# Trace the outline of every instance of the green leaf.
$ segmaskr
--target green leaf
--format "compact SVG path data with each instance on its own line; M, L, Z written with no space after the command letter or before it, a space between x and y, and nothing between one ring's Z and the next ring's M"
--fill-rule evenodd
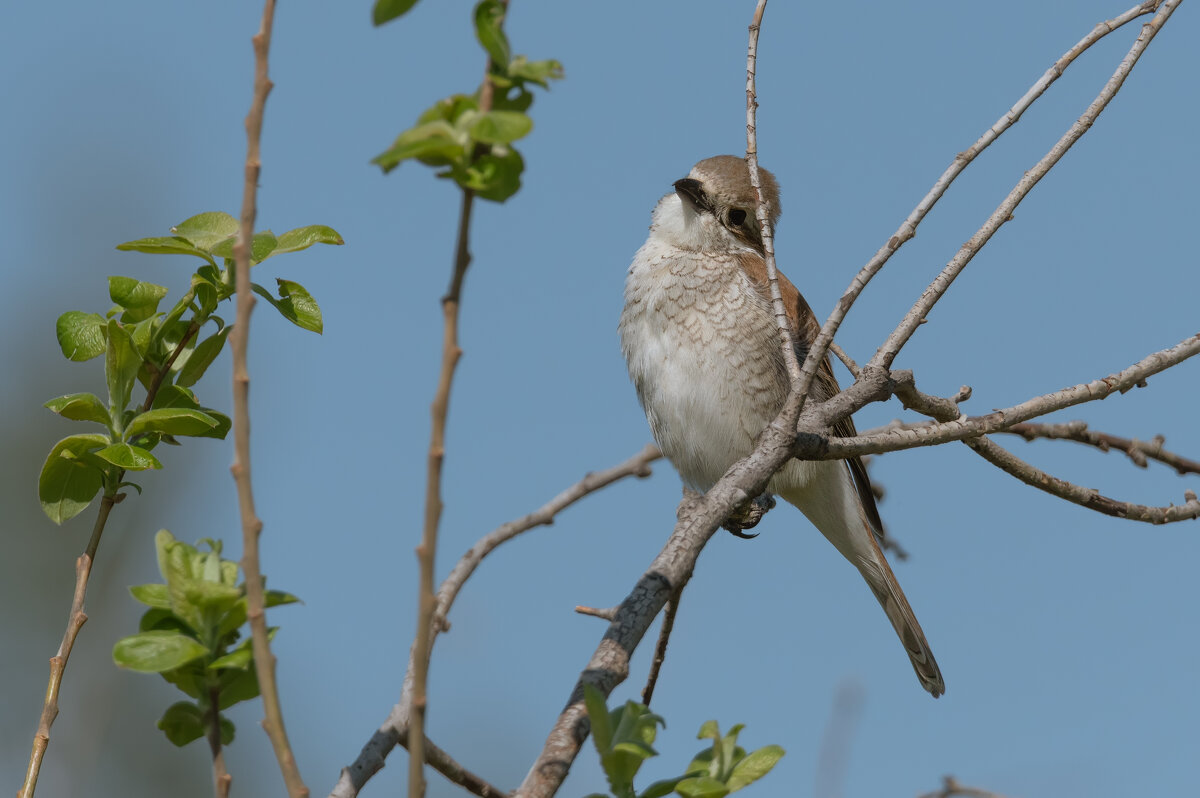
M95 452L96 456L107 462L126 470L133 470L162 469L162 464L150 452L143 448L124 443L117 443Z
M508 149L502 154L486 154L478 158L466 169L453 171L452 175L459 185L472 189L480 198L502 203L517 192L521 185L520 178L524 165L522 157L516 150Z
M72 435L59 441L49 453L39 477L39 498L44 512L54 522L60 524L76 515L88 506L103 484L103 472L83 456L110 443L109 436L98 434Z
M273 590L266 590L264 596L264 606L267 608L295 603L300 603L301 601L297 596L283 591Z
M598 752L603 756L611 750L613 740L612 736L613 732L609 714L602 692L593 685L585 683L583 687L585 704L591 725L591 732L594 744Z
M560 79L564 77L562 64L558 61L553 59L529 62L525 55L518 55L509 63L507 71L508 77L517 80L526 80L537 84L544 88L549 89L548 79Z
M168 609L159 607L154 607L145 612L139 622L139 631L176 631L190 635L190 627L182 621ZM198 697L199 693L197 689L196 694L188 693L194 697Z
M164 385L160 389L153 403L153 408L179 407L199 410L206 415L216 420L217 426L210 431L196 436L223 439L231 428L231 421L229 417L217 411L210 408L201 407L194 394L189 389L173 385Z
M154 608L165 609L170 609L170 601L166 584L153 583L129 587L131 595L140 602Z
M177 632L165 631L150 631L123 638L116 643L113 650L113 661L119 666L142 672L159 672L172 670L208 654L208 649L194 638Z
M374 25L379 26L406 13L416 4L417 0L376 0L373 10L372 19Z
M201 435L218 427L218 421L200 410L184 408L160 408L150 410L135 416L126 429L126 437L131 438L136 435L147 432L160 432L172 435L195 436Z
M386 174L406 159L416 158L430 166L440 166L449 165L462 159L466 151L466 143L449 123L442 119L418 125L403 132L398 136L390 148L374 158L371 162L381 167Z
M123 411L129 404L132 388L143 359L134 344L128 330L114 319L108 322L106 360L105 366L110 405L117 411Z
M498 0L483 0L475 7L474 18L477 39L491 59L494 66L503 70L510 63L511 57L509 42L502 28L505 12L504 5Z
M233 327L224 328L195 346L176 378L176 384L185 387L189 387L197 382L220 353Z
M439 120L453 123L461 116L468 111L478 110L479 106L477 98L471 95L461 94L455 94L438 101L432 106L424 111L418 118L418 126Z
M254 234L251 245L250 257L252 264L256 264L264 260L272 254L277 245L277 238L269 229ZM233 259L233 248L237 241L237 235L225 239L212 247L211 251L214 256Z
M183 237L174 236L172 237L154 237L135 240L118 245L116 249L123 251L135 251L150 254L183 254L197 256L215 265L213 258L208 252L195 246Z
M157 727L162 730L169 741L179 748L204 736L206 732L204 711L193 702L179 702L170 706L157 723Z
M785 754L784 749L777 745L768 745L749 754L743 758L735 765L729 778L726 783L731 791L736 791L752 783L767 774L779 761Z
M661 798L675 791L677 785L684 777L673 778L657 781L648 786L645 790L638 794L638 798Z
M235 725L229 720L223 716L218 718L220 733L220 739L223 746L227 746L231 744L235 737Z
M205 212L189 218L172 228L171 232L203 250L210 250L218 243L238 233L239 221L225 212Z
M209 669L215 670L224 669L248 669L253 663L252 638L247 638L228 654L215 660L208 665ZM268 630L268 640L272 642L279 627L273 627Z
M508 144L525 136L532 130L533 122L527 115L516 111L493 110L478 115L471 124L470 134L474 140L490 144Z
M315 244L343 245L344 241L340 234L330 227L323 225L312 225L288 231L279 236L277 246L272 255L304 250Z
M100 399L91 393L77 393L62 396L48 401L43 406L64 417L73 420L96 422L108 426L111 422L109 412Z
M109 276L109 291L111 300L127 310L135 310L144 311L136 321L146 318L157 310L157 304L169 293L166 287L121 276Z
M288 320L300 327L318 333L323 333L323 324L321 314L316 302L303 286L297 283L282 279L277 279L281 297L277 300L259 284L251 284L254 292L265 298Z
M56 333L59 344L64 356L73 361L82 362L104 353L106 346L106 320L98 314L78 311L68 311L59 317L56 324Z
M241 669L221 669L219 678L220 692L218 704L222 710L242 701L251 700L257 697L260 693L255 668Z
M722 798L730 792L729 788L724 784L708 776L685 778L676 785L675 791L685 798Z

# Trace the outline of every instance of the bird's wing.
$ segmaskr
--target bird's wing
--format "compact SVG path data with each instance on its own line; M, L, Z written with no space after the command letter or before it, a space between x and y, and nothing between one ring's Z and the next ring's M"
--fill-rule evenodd
M778 272L778 281L785 311L796 338L797 355L802 364L807 355L811 344L819 334L820 325L806 300L794 285L783 273ZM852 457L846 461L862 506L878 542L883 543L883 524L879 514L871 484L861 457ZM819 364L812 388L813 398L820 403L838 394L840 389L828 355ZM765 260L756 253L746 253L739 256L739 264L763 297L770 298ZM838 437L854 437L857 433L852 417L846 417L835 423L831 432Z

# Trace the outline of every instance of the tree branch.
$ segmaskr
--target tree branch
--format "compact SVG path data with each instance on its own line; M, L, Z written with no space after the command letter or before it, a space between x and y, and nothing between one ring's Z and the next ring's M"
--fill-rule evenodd
M960 784L953 776L948 775L943 778L943 789L923 794L918 798L1005 798L1001 794Z
M1135 6L1123 14L1100 24L1058 60L1020 100L969 148L957 154L952 162L892 236L859 271L830 314L814 342L802 367L798 393L807 394L819 364L827 352L840 325L854 303L870 281L905 243L915 236L917 228L955 180L975 158L1020 119L1021 115L1030 107L1079 55L1106 35L1139 16L1157 10L1160 0L1151 0Z
M263 726L270 740L289 794L293 798L305 798L309 792L302 779L287 737L275 677L275 659L270 649L264 604L264 588L259 559L259 539L263 525L255 510L251 479L249 405L249 377L247 358L250 319L256 300L250 288L251 246L256 215L256 193L261 167L261 136L265 103L273 85L268 76L268 59L275 5L274 0L265 0L260 30L252 39L255 56L255 72L253 98L245 123L247 134L247 150L239 235L233 250L236 267L236 320L231 336L233 359L233 394L235 459L231 469L237 489L243 538L243 556L241 564L247 589L247 614L251 629L253 657L264 709Z
M1068 440L1091 446L1105 452L1115 449L1124 452L1137 467L1146 468L1150 459L1170 466L1179 474L1200 474L1200 461L1189 459L1164 449L1165 439L1162 435L1156 435L1149 442L1126 438L1090 430L1086 422L1073 421L1062 424L1036 423L1020 423L999 432L1019 435L1027 441L1032 441L1040 438L1052 440Z
M756 116L757 103L756 92L756 66L758 39L767 0L758 0L749 30L749 39L747 60L746 117L747 143L746 158L751 182L756 194L756 217L760 228L772 307L780 337L784 360L792 391L798 390L800 382L800 364L797 359L795 335L799 332L791 330L779 285L778 272L774 250L770 208L763 195L757 157Z
M1151 21L1145 24L1136 40L1104 87L1084 113L1034 167L1027 171L979 230L968 240L936 279L930 284L893 332L872 358L869 365L889 368L900 351L957 277L1003 224L1013 219L1013 212L1033 188L1087 131L1115 96L1143 52L1176 8L1180 0L1165 0Z
M448 628L447 616L452 605L466 581L489 554L504 543L533 528L552 525L557 514L581 499L617 481L632 476L643 478L650 475L650 464L662 456L656 446L648 445L637 454L614 467L587 475L581 480L560 493L536 511L499 527L483 537L465 553L439 587L435 611L430 621L430 647L440 632ZM370 778L382 768L386 757L397 744L407 745L416 651L412 651L400 702L394 706L385 722L363 748L353 764L343 769L338 782L330 794L330 798L354 798ZM453 781L451 773L456 765L446 754L446 760L440 760L426 742L426 762Z

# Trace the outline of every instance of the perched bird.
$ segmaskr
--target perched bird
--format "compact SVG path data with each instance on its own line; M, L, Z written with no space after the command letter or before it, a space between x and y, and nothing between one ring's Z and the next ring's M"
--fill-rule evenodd
M756 197L745 160L734 156L718 156L700 161L655 207L648 238L635 256L627 276L619 332L628 369L656 442L689 488L702 492L712 487L733 463L751 452L760 433L782 408L790 387L769 292L763 246L756 216ZM798 508L862 575L883 608L905 648L923 688L936 697L945 692L943 678L922 630L878 543L883 528L866 471L859 457L843 461L789 461L770 481L768 491ZM820 328L809 306L793 284L780 273L779 285L802 363ZM823 402L840 391L827 357L821 364L809 396ZM774 223L780 212L779 189L774 176L760 168L761 186ZM833 428L836 435L854 436L855 426L848 417Z

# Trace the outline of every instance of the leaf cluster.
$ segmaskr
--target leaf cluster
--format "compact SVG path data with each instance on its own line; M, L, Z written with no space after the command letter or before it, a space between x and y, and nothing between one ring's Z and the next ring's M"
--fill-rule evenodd
M240 630L247 620L246 585L238 583L238 564L220 557L220 542L201 541L209 550L205 551L177 540L164 529L155 538L159 568L165 582L130 587L132 597L149 606L139 624L140 633L120 639L113 648L114 663L139 672L158 673L193 700L177 702L168 708L157 724L171 742L180 747L203 736L217 722L222 745L233 741L234 725L219 713L232 705L259 696L250 637L242 640ZM295 596L279 591L265 591L265 606L270 607L298 602Z
M503 203L519 189L524 160L512 144L532 131L533 122L527 113L534 99L530 84L549 89L549 80L563 78L562 65L556 60L529 61L524 55L513 56L507 36L502 27L506 6L499 0L482 0L474 8L474 25L477 39L489 58L488 82L491 93L491 103L487 111L481 108L482 87L472 95L456 94L439 101L420 115L415 126L401 133L390 148L372 160L386 173L410 158L440 170L437 177L452 179L460 186L485 199ZM379 15L382 0L376 7L376 24L380 24ZM410 4L387 20L408 11Z
M138 239L119 245L117 249L155 254L183 254L201 258L204 262L192 276L188 291L165 313L158 308L168 293L167 287L122 276L109 277L109 296L114 304L105 315L70 310L58 318L55 331L64 357L83 362L104 355L108 402L90 393L67 394L45 402L46 407L67 419L99 424L102 432L72 435L54 444L39 477L39 497L45 514L59 524L83 511L101 490L117 499L122 486L141 487L123 480L125 472L162 468L153 450L159 443L178 444L178 436L224 438L231 426L228 416L202 405L192 389L222 350L232 328L215 311L235 294L233 249L240 225L230 214L211 212L194 216L172 228L173 236ZM317 243L342 244L342 238L332 228L318 225L299 228L277 236L266 230L255 235L251 247L252 265L279 254L303 250ZM278 278L278 298L256 283L253 288L296 326L321 333L322 320L318 304L300 284ZM139 382L146 392L145 402L132 406L133 389ZM203 338L200 334L211 321L215 330Z
M617 798L659 798L674 793L689 798L721 798L760 779L774 767L786 752L778 745L769 745L748 753L736 741L744 725L737 724L725 735L721 734L717 722L712 720L703 723L697 739L710 739L712 743L696 755L681 776L654 782L641 792L634 790L633 781L642 764L657 753L652 747L659 724L665 728L665 721L642 704L631 701L610 711L601 692L591 685L584 685L584 692L593 741L597 750L613 796ZM603 794L595 793L586 798L609 798Z

